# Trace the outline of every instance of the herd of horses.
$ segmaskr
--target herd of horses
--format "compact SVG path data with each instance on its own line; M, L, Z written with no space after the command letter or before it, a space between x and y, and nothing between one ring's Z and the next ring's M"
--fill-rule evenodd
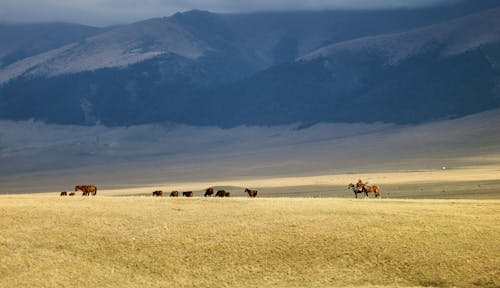
M350 183L347 188L352 190L356 198L358 198L358 194L363 194L367 197L369 197L369 193L373 193L377 199L381 197L380 188L375 185L367 185L359 182L356 184ZM74 192L70 192L64 191L60 193L60 196L75 196L76 191L82 191L82 196L96 196L97 192L97 187L93 185L78 185L74 187ZM218 190L215 194L214 188L207 188L205 191L204 197L211 197L215 195L215 197L230 197L231 193L224 190ZM249 197L254 198L258 196L258 191L246 188L244 193L247 193ZM152 196L156 197L160 197L164 196L163 190L152 191ZM183 197L193 197L194 195L192 191L186 191L181 193ZM180 193L177 191L172 191L169 196L172 197L179 197Z
M207 188L204 193L204 197L229 197L231 196L230 192L223 190L218 190L216 193L213 188ZM251 190L247 188L245 191L251 198L255 198L258 194L258 190ZM164 195L163 191L159 190L152 192L152 196L156 197L160 197L164 196ZM194 195L192 191L184 191L186 192L182 192L182 196L185 197L193 197ZM172 197L179 197L180 194L179 191L172 191L169 196Z
M82 191L82 196L97 196L97 187L93 185L78 185L74 187L74 192L68 192L66 191L60 192L60 196L75 196L76 191ZM219 190L215 193L213 188L207 188L205 191L204 197L211 197L215 195L215 197L230 197L231 193L224 190ZM255 198L258 194L258 190L251 190L247 188L245 191L251 198ZM164 192L161 190L157 190L152 192L152 197L160 197L164 196ZM181 193L183 197L193 197L194 195L192 191L186 191ZM172 191L169 196L172 197L179 197L180 193L177 191Z

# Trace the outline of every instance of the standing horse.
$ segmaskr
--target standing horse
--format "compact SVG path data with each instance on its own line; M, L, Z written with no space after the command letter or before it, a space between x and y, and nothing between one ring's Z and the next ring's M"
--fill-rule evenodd
M163 195L163 191L159 190L155 191L153 191L152 194L153 197L162 197Z
M214 193L214 189L212 188L207 188L205 193L204 196L205 197L212 197Z
M230 193L225 191L227 190L219 190L215 195L215 197L229 197L230 194L228 194Z
M348 185L348 189L352 189L352 190L354 193L356 198L358 198L357 194L365 193L366 197L368 197L368 194L364 191L362 187L361 188L356 186L356 185L351 183Z
M97 190L96 186L92 185L76 185L74 189L75 192L79 190L82 191L82 196L88 196L92 195L95 196L97 192Z
M193 197L193 192L191 191L184 191L186 192L182 192L182 195L185 197Z
M246 187L245 192L252 198L253 198L257 197L258 191L256 190L251 190L247 188Z
M381 197L380 188L378 186L374 185L370 186L366 185L364 185L362 189L368 197L368 193L374 193L374 194L376 198L380 198Z

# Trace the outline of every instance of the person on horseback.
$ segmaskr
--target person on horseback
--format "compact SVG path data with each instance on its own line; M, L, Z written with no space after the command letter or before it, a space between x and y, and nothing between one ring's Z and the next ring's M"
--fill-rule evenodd
M365 185L361 179L358 179L358 182L356 184L356 188L358 188L358 190L361 190Z

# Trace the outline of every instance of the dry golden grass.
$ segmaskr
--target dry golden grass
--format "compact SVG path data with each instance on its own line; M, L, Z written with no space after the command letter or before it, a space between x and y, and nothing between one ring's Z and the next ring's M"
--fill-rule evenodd
M500 201L450 200L376 200L289 198L176 199L144 197L59 197L57 196L0 196L0 287L320 287L423 286L500 287Z

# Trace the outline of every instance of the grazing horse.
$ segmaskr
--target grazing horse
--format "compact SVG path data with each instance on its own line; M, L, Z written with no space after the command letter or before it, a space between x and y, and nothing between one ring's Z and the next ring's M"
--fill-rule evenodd
M227 196L228 198L230 194L228 194L230 193L225 191L227 190L219 190L215 195L215 197L226 197L226 193L228 196Z
M374 185L371 186L365 185L364 184L363 188L362 188L366 195L367 197L368 195L368 193L374 193L374 194L376 198L380 198L381 197L380 188L378 186Z
M177 191L173 191L170 193L170 197L178 197L179 196L179 192Z
M71 192L67 195L71 196L75 196L75 192Z
M67 196L67 191L62 191L64 192L60 192L60 196Z
M212 197L214 193L214 189L213 188L209 188L207 189L206 190L206 191L204 195L204 197Z
M152 196L161 197L163 196L163 191L159 190L152 192Z
M78 185L76 186L75 187L75 192L79 190L82 191L82 196L87 196L91 195L95 196L97 192L97 190L96 186L92 185Z
M186 192L182 192L182 195L185 197L193 197L193 192L191 191L184 191Z
M256 190L245 189L245 192L249 194L248 195L252 198L253 198L257 197L258 191Z
M357 194L365 193L366 197L368 197L368 196L367 192L364 191L362 187L358 187L354 184L351 183L348 185L348 189L352 189L352 190L354 193L356 198L358 198Z
M230 192L225 192L224 195L224 197L230 197Z

